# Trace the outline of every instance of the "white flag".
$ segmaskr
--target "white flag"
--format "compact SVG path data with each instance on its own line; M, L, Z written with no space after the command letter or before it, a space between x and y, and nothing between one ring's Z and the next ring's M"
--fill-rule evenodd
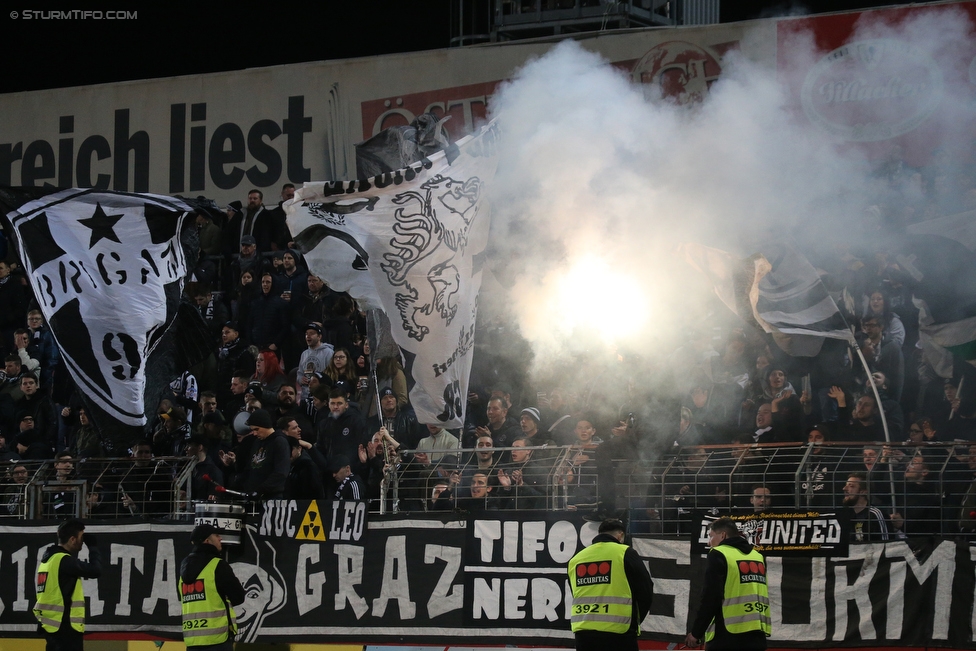
M157 195L117 193L108 191L68 189L26 203L8 215L20 243L23 261L37 300L57 342L64 361L79 389L110 415L129 425L142 425L146 422L144 401L145 361L176 314L167 314L167 288L178 297L188 268L178 236L189 207L179 200Z
M348 292L365 306L382 308L391 320L393 338L404 353L406 364L416 383L409 396L420 422L459 428L463 423L474 338L477 297L480 288L482 256L488 240L489 218L486 189L494 175L497 161L497 130L493 122L475 134L409 167L365 180L342 182L306 183L284 207L288 214L288 224L312 271L335 289Z

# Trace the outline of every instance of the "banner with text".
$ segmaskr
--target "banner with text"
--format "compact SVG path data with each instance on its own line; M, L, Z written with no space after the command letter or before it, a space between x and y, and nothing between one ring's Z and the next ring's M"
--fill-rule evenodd
M320 643L345 641L422 644L463 639L472 644L508 643L571 646L573 641L566 615L571 599L564 568L573 554L591 542L598 526L569 513L500 514L476 519L374 517L367 522L357 503L268 501L259 515L246 520L242 544L227 556L248 595L237 611L241 625L239 641ZM921 537L917 540L851 545L846 556L767 556L774 646L945 646L976 649L973 638L976 554L963 542ZM86 531L97 534L104 567L102 578L85 581L88 632L180 637L180 609L176 586L179 563L189 552L191 523L112 522L90 522ZM642 627L644 638L679 643L695 613L704 575L704 555L694 552L691 540L636 538L631 544L648 565L656 586L654 604ZM0 526L0 611L0 637L34 636L34 575L42 552L55 541L56 524L25 522Z
M850 523L846 515L841 513L810 511L784 511L741 514L729 516L736 524L740 532L761 553L767 556L847 556L850 537ZM693 521L698 523L697 535L692 539L692 553L707 554L708 526L719 517L701 512L695 514Z

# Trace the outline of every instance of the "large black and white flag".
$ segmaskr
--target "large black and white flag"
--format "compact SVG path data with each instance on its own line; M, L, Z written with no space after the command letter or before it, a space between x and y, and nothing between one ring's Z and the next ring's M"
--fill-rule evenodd
M759 279L756 287L754 309L756 318L767 332L794 335L841 339L847 341L853 341L853 333L834 300L828 292L817 271L807 259L790 245L777 244L764 247L762 252L769 264L769 270Z
M487 242L489 219L486 189L494 175L497 161L497 127L492 123L445 150L402 169L364 180L344 182L307 183L286 206L288 225L313 272L339 291L347 291L364 306L382 308L390 318L393 336L407 360L407 369L416 381L409 398L421 423L440 423L447 427L462 426L471 364L482 259Z
M905 276L910 277L914 303L919 310L919 344L926 360L941 377L950 377L961 372L958 361L976 367L976 211L969 211L911 225L906 229L907 233L894 256L895 263Z
M762 251L742 260L727 252L690 243L681 246L679 252L689 264L700 271L713 283L717 295L733 311L749 323L753 323L772 335L778 346L793 356L813 356L820 352L825 337L851 341L853 336L848 324L811 263L790 245L777 243L764 246Z
M760 253L744 259L735 257L729 252L690 242L679 246L677 252L686 262L702 274L711 283L718 298L731 310L741 318L752 325L759 326L754 322L753 309L758 293L757 284L770 269L769 263Z
M157 195L120 193L90 189L68 189L27 202L7 215L21 247L22 260L38 301L60 349L65 364L79 388L102 409L122 423L135 426L145 424L144 390L146 382L146 360L176 315L174 310L167 308L167 296L179 296L188 266L178 237L189 207L179 200Z

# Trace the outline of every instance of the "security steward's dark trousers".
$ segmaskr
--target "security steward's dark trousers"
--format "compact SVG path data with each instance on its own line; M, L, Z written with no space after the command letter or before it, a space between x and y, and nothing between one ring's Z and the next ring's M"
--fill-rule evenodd
M46 640L46 651L83 651L84 641L84 635L69 627L60 630L56 633L43 633Z
M575 635L576 651L638 651L637 633L625 634L619 634L596 631L578 631Z

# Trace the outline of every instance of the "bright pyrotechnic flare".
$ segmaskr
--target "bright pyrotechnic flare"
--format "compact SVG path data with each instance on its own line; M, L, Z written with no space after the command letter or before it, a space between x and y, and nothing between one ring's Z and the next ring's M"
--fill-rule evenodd
M649 314L646 292L631 274L614 268L613 264L599 258L586 257L578 260L567 273L561 274L554 281L548 314L559 317L553 322L559 329L571 333L578 330L593 330L615 342L624 340L638 333L647 325Z

